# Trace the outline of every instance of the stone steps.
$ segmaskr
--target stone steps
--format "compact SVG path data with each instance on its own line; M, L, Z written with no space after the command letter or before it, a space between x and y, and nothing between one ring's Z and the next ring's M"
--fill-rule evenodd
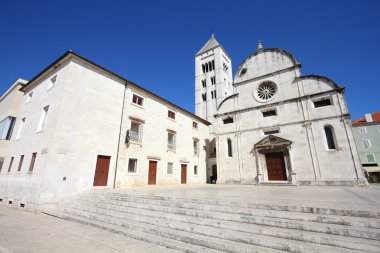
M129 221L124 221L123 219L111 217L107 215L95 214L91 214L88 212L73 211L68 214L67 209L63 212L55 211L49 214L81 223L105 229L109 231L124 234L133 238L138 239L170 248L180 250L186 252L207 252L205 253L230 252L253 253L255 252L272 253L279 253L283 251L252 246L242 243L224 240L195 234L172 229L159 228L146 224L142 224Z
M62 202L53 210L47 211L47 213L63 218L95 226L138 239L186 252L335 252L380 252L380 226L379 213L356 210L347 210L271 204L252 203L189 198L181 196L160 196L110 191L93 191L89 193L77 196Z
M351 249L364 250L368 250L370 247L375 253L380 246L380 243L377 241L359 238L351 238L344 236L335 235L294 230L290 234L288 229L243 223L238 221L232 221L206 218L202 218L198 216L195 218L191 216L179 214L175 215L172 213L147 210L136 208L125 208L121 205L89 201L91 202L82 201L82 203L74 203L68 207L84 211L90 211L104 214L106 213L125 218L140 221L141 219L146 221L153 217L158 219L162 219L162 225L168 220L171 222L177 221L187 223L189 227L193 224L206 226L216 228L226 229L254 234L286 239L295 240Z
M362 238L376 240L380 240L380 230L371 228L357 227L333 224L325 224L317 222L304 221L295 219L286 219L282 218L253 215L242 215L238 213L226 212L207 211L199 210L200 206L197 210L192 209L175 207L160 205L156 202L153 202L149 204L140 204L134 199L130 201L124 198L121 200L103 199L98 199L98 203L105 204L121 205L127 208L134 208L159 212L163 212L173 214L178 214L188 216L193 218L198 217L221 220L226 220L267 226L276 227L322 233L326 233L334 235L338 235ZM85 199L80 201L96 201L96 199ZM292 215L296 215L293 212ZM349 217L343 217L347 219Z
M197 204L182 202L176 202L165 200L155 200L138 197L128 196L111 196L107 197L103 196L97 196L98 199L107 200L125 201L129 202L155 205L173 207L195 210L201 210L205 211L240 214L274 218L282 218L292 220L298 220L331 224L370 228L380 229L380 219L375 219L358 217L331 215L324 215L312 213L295 212L260 209L256 209L241 207L229 206L221 205Z

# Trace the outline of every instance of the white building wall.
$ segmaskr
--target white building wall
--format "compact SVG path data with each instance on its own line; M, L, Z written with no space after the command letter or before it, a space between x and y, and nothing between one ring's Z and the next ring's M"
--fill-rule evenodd
M7 199L26 204L30 208L34 208L41 204L51 203L84 190L92 188L97 154L112 156L107 187L112 187L112 174L115 168L116 155L124 86L120 81L116 81L107 76L75 60L67 61L54 71L46 73L36 84L26 90L15 129L17 131L22 118L27 117L19 140L14 135L6 156L5 165L9 164L11 157L15 157L10 174L4 169L0 175L0 194ZM49 109L46 124L44 131L37 131L37 129L43 108L48 105ZM31 157L33 152L38 152L33 172L28 172ZM21 172L16 172L21 154L25 155ZM56 82L53 88L48 89L50 78L57 76ZM27 95L33 90L33 99L26 104Z
M175 185L181 183L181 164L187 164L187 184L200 184L206 182L206 153L205 148L209 133L208 126L189 114L145 92L137 87L129 86L127 90L125 104L125 114L123 118L122 135L124 141L127 130L130 129L131 121L137 119L141 121L143 127L142 142L138 143L131 141L128 143L122 143L120 148L117 177L116 182L117 187L134 186L146 186L148 183L148 177L149 161L157 161L157 172L156 185ZM175 131L176 135L176 147L175 151L168 150L168 130ZM136 173L128 173L128 162L130 158L137 159L137 169ZM144 98L143 106L139 106L131 102L133 94L137 95ZM193 139L199 139L199 155L194 155L193 143ZM173 175L167 175L167 162L173 163ZM168 110L175 111L175 120L168 118ZM193 121L198 122L198 129L193 129ZM194 175L194 166L198 166L198 175Z

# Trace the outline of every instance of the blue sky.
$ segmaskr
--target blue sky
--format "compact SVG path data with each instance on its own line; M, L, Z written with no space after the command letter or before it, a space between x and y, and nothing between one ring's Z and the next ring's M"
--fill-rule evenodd
M380 83L378 77L380 70L380 1L374 0L284 1L194 1L124 1L102 0L28 1L6 0L0 2L0 95L20 77L29 80L48 65L69 49L137 83L180 106L190 111L194 112L194 55L206 42L214 30L217 39L232 58L233 74L241 62L255 50L259 39L263 42L263 47L277 47L290 51L302 65L302 74L317 74L326 76L334 80L341 86L346 87L346 98L350 113L354 119L368 112L380 111Z

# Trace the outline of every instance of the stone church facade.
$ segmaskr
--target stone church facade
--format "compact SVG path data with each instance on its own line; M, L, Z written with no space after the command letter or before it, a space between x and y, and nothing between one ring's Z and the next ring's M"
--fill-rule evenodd
M344 89L328 78L316 75L301 75L301 64L287 51L277 48L263 48L260 41L256 51L239 66L232 83L231 60L213 35L196 56L195 106L197 115L211 121L209 153L216 153L215 158L209 159L208 170L210 180L219 183L260 184L317 185L355 185L368 184L363 174L354 141L350 118L344 98ZM212 66L205 69L210 61Z

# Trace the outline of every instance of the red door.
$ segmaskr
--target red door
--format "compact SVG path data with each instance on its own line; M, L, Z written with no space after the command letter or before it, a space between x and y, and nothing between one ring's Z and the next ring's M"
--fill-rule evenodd
M148 185L155 185L156 183L157 164L157 161L149 161L149 165L148 180Z
M181 184L186 184L187 182L187 166L186 164L182 164L181 167Z
M275 153L269 153L265 154L266 158L267 169L268 175L268 180L279 181L286 181L287 179L286 175L286 171L283 152L277 152Z
M112 157L98 155L97 160L93 186L107 186L108 176L110 162L110 158Z

